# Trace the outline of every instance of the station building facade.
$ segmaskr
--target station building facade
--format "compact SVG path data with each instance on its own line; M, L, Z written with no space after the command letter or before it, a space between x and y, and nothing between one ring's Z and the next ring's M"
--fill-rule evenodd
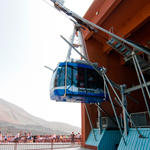
M125 39L128 39L140 44L145 47L150 48L150 1L148 0L94 0L93 2L85 14L84 18L109 31ZM103 31L98 31L98 33L93 32L86 29L84 32L84 37L87 49L89 60L93 63L97 62L99 67L105 67L107 70L106 74L110 80L114 81L117 85L121 85L125 84L127 88L133 87L140 84L139 83L138 79L134 66L128 64L125 60L123 55L119 53L107 44L106 42L112 38L108 34L101 32ZM131 99L132 98L127 97L127 109L129 113L135 113L140 112L147 111L141 90L137 90L129 93L131 97L138 101L138 103ZM81 104L81 121L82 143L81 143L83 147L91 147L86 145L86 141L91 131L91 127L88 118L85 108L85 104ZM98 114L97 107L93 104L86 104L93 127L97 129L97 122ZM114 113L111 106L110 102L102 102L101 107L112 117L114 117ZM115 107L118 117L122 113L122 109L114 100L115 96L110 88L110 92L112 96L114 104L118 107ZM139 55L148 62L150 61L148 56L142 52L138 52L138 56ZM150 75L144 72L143 73L146 81L150 81ZM150 103L148 100L148 104L150 107ZM102 113L102 117L106 116ZM116 92L121 95L119 91Z

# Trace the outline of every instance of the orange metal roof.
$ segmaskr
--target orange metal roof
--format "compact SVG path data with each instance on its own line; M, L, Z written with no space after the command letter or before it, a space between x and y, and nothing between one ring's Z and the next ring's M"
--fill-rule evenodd
M84 18L108 30L113 26L118 32L114 33L120 36L125 35L123 36L127 37L133 33L138 29L144 24L148 21L150 20L150 1L148 0L101 0L94 0L94 1L84 16ZM103 44L104 44L104 48L103 50L104 52L108 50L109 48L110 47L105 44L107 42L103 39L106 38L107 40L108 39L108 35L105 34L100 31L99 34L99 35L90 31L86 30L84 33L85 40L88 40L91 36L98 41ZM103 38L102 38L98 35L105 37ZM100 14L96 15L96 13L97 12Z

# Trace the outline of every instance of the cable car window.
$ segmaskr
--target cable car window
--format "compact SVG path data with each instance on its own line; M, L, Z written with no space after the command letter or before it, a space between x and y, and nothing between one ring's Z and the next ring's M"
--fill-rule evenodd
M103 79L95 70L91 69L87 69L87 88L91 88L96 89L98 88L103 89L104 88L104 84Z
M98 88L103 89L104 89L104 82L102 76L101 77L98 73L98 80L97 84Z
M103 101L103 99L105 96L104 91L103 93L104 86L104 82L102 77L93 69L92 68L82 64L74 63L68 63L67 66L67 73L66 78L67 76L66 84L67 86L66 95L64 98L65 90L65 72L66 66L65 68L65 63L60 63L59 65L53 73L51 81L51 84L50 89L51 87L50 95L52 100L62 101L62 100L66 101L67 100L76 102L75 101L86 103L94 103ZM106 99L108 99L108 95L106 92Z
M72 68L69 66L67 66L67 85L71 85L72 79Z
M65 72L65 66L60 66L62 67L58 67L55 77L54 87L63 86L65 85L65 74L64 76Z
M72 86L73 84L76 88L78 85L78 78L77 80L78 76L78 71L77 67L73 67L73 81Z
M60 72L59 84L58 82L59 85L57 86L64 86L65 84L65 74L64 76L65 70L65 66L62 66Z
M74 71L75 75L74 73L75 78L73 78L75 82L76 84L77 82L77 86L83 88L85 88L85 68L77 67L79 68L74 69Z
M91 88L95 89L99 86L97 84L98 74L95 70L91 69L87 69L87 88Z

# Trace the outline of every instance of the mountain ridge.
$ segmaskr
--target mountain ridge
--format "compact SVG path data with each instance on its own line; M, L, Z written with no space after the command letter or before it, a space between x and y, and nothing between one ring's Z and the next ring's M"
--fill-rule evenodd
M30 114L22 108L16 105L6 101L4 99L0 98L0 129L2 130L3 127L7 127L8 129L8 130L12 129L9 127L11 126L15 128L19 130L18 131L22 128L22 130L28 130L28 132L32 130L34 134L35 132L40 133L45 135L46 131L46 130L51 134L56 133L63 134L71 134L72 130L73 131L76 133L80 132L81 129L79 127L73 126L69 124L60 122L53 122L47 121L43 119ZM26 127L27 125L28 129ZM12 132L11 131L7 131L10 132ZM57 133L56 132L57 130Z

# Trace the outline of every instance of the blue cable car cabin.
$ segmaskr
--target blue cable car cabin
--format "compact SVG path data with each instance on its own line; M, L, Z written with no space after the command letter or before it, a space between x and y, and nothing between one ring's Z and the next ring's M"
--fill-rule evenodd
M67 68L66 83L66 87L65 84L65 70L66 62L60 62L57 67L54 71L51 79L50 92L50 97L52 100L61 101L73 102L90 103L99 103L103 101L108 100L108 94L104 92L104 83L103 79L90 65L78 63L76 62L67 62ZM65 92L65 88L66 90L66 95Z

